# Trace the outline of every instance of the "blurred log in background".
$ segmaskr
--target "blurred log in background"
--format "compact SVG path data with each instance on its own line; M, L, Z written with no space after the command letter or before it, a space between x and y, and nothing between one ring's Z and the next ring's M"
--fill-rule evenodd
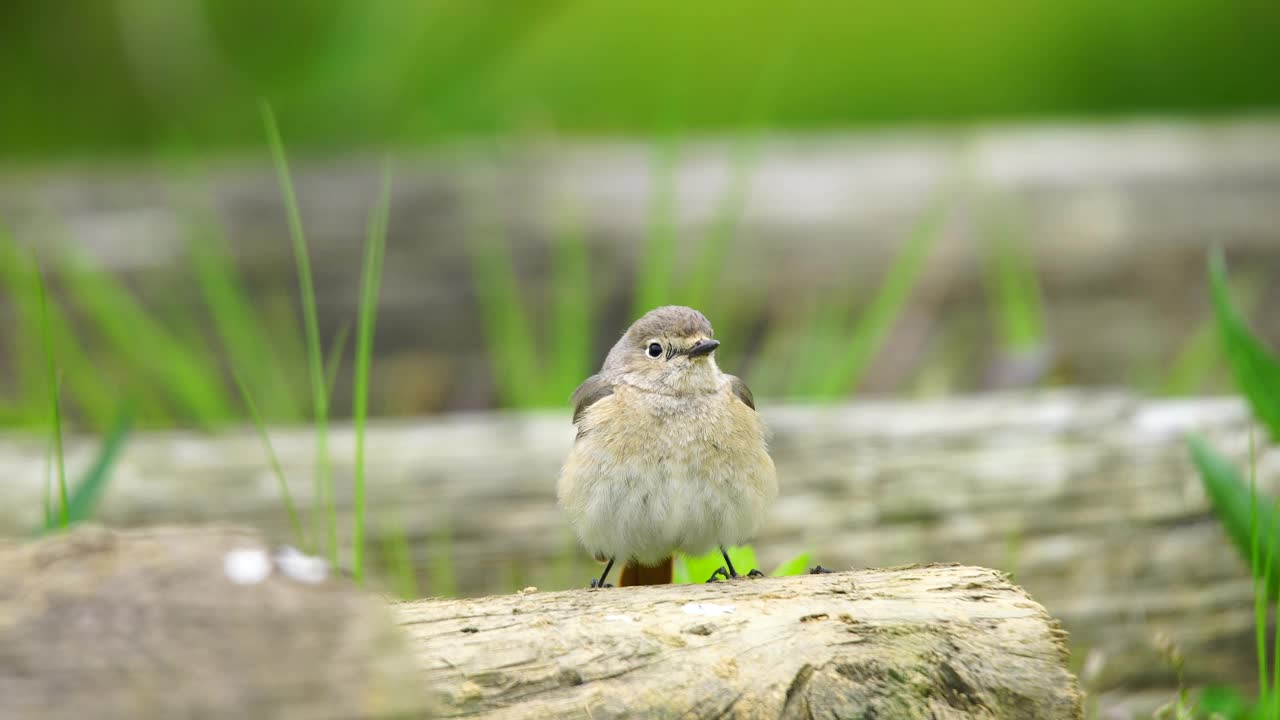
M1254 671L1252 589L1247 569L1210 512L1185 448L1185 433L1198 430L1237 461L1247 457L1248 413L1242 402L1231 399L1146 400L1124 392L1057 391L997 394L918 402L877 400L824 408L760 405L776 434L772 447L784 490L756 544L765 570L803 551L828 567L842 568L952 561L1004 569L1059 619L1070 634L1074 668L1092 656L1085 682L1106 707L1150 709L1175 697L1175 676L1156 645L1164 635L1181 648L1187 685L1253 682ZM423 593L473 595L510 591L530 584L545 589L581 587L598 568L578 549L554 502L554 479L574 434L566 413L454 415L426 421L376 423L369 438L371 557L382 558L402 526ZM288 527L277 488L254 431L242 430L211 436L188 431L137 435L124 453L98 517L116 525L230 520L268 529L278 539L288 539ZM9 437L0 447L0 465L11 469L9 481L0 485L0 528L27 528L39 523L46 447L43 438ZM309 506L315 447L310 429L273 429L272 440L299 502ZM332 440L341 530L350 530L351 432L340 427ZM1280 454L1271 449L1258 455L1259 486L1268 494L1280 489ZM72 476L92 458L93 442L75 438L67 448Z

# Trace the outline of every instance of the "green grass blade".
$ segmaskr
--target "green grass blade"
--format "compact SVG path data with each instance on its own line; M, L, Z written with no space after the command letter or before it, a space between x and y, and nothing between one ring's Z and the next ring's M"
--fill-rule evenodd
M1280 441L1280 361L1251 333L1236 309L1231 299L1223 256L1220 250L1216 250L1210 255L1209 272L1214 309L1220 334L1236 383L1273 440Z
M390 163L384 164L382 189L376 206L371 213L363 267L362 290L360 303L353 401L353 420L356 442L353 493L353 576L358 585L364 581L365 495L365 448L369 379L371 368L373 342L385 250L392 179Z
M718 549L701 556L689 556L679 552L676 556L676 564L679 569L678 574L673 572L673 580L677 582L690 583L705 582L718 569L726 565ZM759 568L753 546L747 545L727 548L730 559L739 574L746 575L750 570Z
M285 474L272 445L266 425L251 392L238 372L233 371L235 381L265 450L268 456L268 460L279 486L283 503L298 546L314 553L315 549L308 541L291 495Z
M676 273L675 185L679 151L679 140L674 135L661 141L655 151L654 188L647 234L637 268L636 289L632 317L637 318L655 307L672 304Z
M590 372L592 349L592 290L590 280L590 260L582 229L576 217L566 211L561 230L556 236L553 263L553 284L551 290L553 298L552 335L549 351L552 358L550 376L555 381L547 383L542 402L548 406L561 406L565 404L573 390Z
M299 207L296 197L280 132L273 112L265 100L261 107L268 142L284 201L295 261L304 316L304 324L316 436L316 467L315 484L318 510L314 525L318 537L326 538L327 555L332 565L338 566L338 558L336 510L328 450L328 406L315 296L309 255Z
M103 363L92 362L82 351L67 317L53 297L48 297L42 311L36 273L27 253L22 251L4 226L0 224L0 278L12 304L15 323L13 336L36 338L48 330L58 351L59 366L65 370L61 394L63 401L76 408L89 427L100 430L109 429L118 401L114 384L104 374ZM11 359L15 373L15 384L20 390L19 405L10 423L32 428L44 428L48 423L47 371L43 345L39 342L13 343Z
M437 597L455 597L457 593L457 585L453 554L451 529L448 523L441 521L436 529L431 534L429 544L430 564L429 582L431 595Z
M325 379L326 395L329 399L328 403L331 408L333 404L333 394L338 374L340 371L350 333L351 324L345 321L339 328L331 344L327 357L325 373Z
M466 246L470 258L474 285L490 352L490 361L499 402L508 407L527 408L539 405L542 374L537 348L530 330L531 323L520 293L511 249L502 239L492 220L481 215L478 193L472 193L468 207Z
M1044 331L1042 297L1038 275L1025 238L1014 234L1009 211L1005 207L988 211L988 272L991 302L999 315L1001 334L1004 348L1009 351L1023 351L1039 347L1044 343Z
M294 308L292 297L288 291L281 290L272 293L262 300L261 307L265 327L269 328L273 351L279 359L278 364L284 374L276 381L288 386L290 396L299 399L299 408L305 408L310 405L310 379L308 373L308 360L303 323ZM306 411L299 413L299 418L306 417ZM327 396L331 397L332 393L328 391Z
M219 370L209 354L192 348L153 315L121 284L83 255L68 258L63 270L66 286L75 299L80 310L92 323L94 328L124 365L129 377L131 391L140 395L154 394L180 418L205 427L215 426L228 420L232 415Z
M751 171L755 158L757 146L755 134L741 136L735 144L730 181L722 198L710 230L702 242L702 248L686 285L682 301L693 308L716 314L718 323L723 324L721 316L723 312L721 304L713 301L713 294L719 285L721 276L730 258L733 245L751 187Z
M133 409L127 405L120 413L111 430L104 439L92 464L71 495L67 512L67 519L70 524L83 522L91 518L111 477L111 471L132 430L133 420Z
M402 521L397 511L392 511L389 515L389 519L384 522L385 552L387 565L395 585L397 594L403 599L410 600L420 597L420 593L413 560L411 547Z
M1158 390L1167 395L1191 395L1202 392L1208 380L1224 362L1224 350L1217 324L1215 314L1205 319L1185 342L1176 354ZM1240 299L1240 305L1247 315L1255 308L1260 295L1260 284L1255 276L1240 284L1236 294Z
M66 529L70 523L63 441L62 417L60 405L58 370L49 318L47 290L38 260L32 252L32 261L40 308L40 325L47 366L47 377L50 407L51 430L57 467L58 489L58 515L60 528Z
M1267 610L1265 582L1259 584L1259 579L1265 577L1262 568L1262 557L1259 545L1256 475L1251 470L1249 482L1250 520L1250 542L1249 557L1253 582L1255 633L1255 658L1258 666L1259 678L1259 697L1262 704L1266 705L1267 689L1267 681L1265 661L1266 655L1266 618ZM1253 446L1253 433L1250 427L1250 455L1252 469Z
M214 229L214 218L203 218L198 226L193 222L190 234L189 253L206 307L222 345L226 350L229 366L239 369L261 403L264 417L278 421L294 421L303 417L302 404L291 383L285 380L294 370L282 365L271 341L274 334L263 323L263 316L241 281L223 235Z
M53 502L52 504L53 485L54 441L51 436L46 447L46 454L44 470L43 513L44 522L43 526L46 530L54 527Z
M1229 537L1247 563L1256 568L1254 576L1259 579L1269 577L1266 587L1266 596L1273 601L1277 598L1277 583L1280 573L1270 572L1261 563L1261 543L1274 544L1277 536L1277 511L1276 507L1254 502L1252 490L1233 465L1199 436L1193 436L1188 440L1191 457L1198 471L1214 512ZM1256 541L1258 550L1253 549Z
M866 369L887 338L920 276L925 261L941 233L948 203L940 201L916 226L906 243L897 255L870 304L861 315L843 352L836 355L818 389L819 397L831 400L838 399L856 390Z
M834 376L830 368L830 358L839 357L843 349L841 340L847 335L849 309L833 297L817 300L804 325L805 331L790 343L788 349L791 359L786 385L786 394L790 397L823 397L829 393Z

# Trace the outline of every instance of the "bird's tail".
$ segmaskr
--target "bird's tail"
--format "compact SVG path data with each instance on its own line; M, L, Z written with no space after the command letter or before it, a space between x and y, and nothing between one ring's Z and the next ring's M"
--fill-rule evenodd
M618 586L654 585L669 584L673 581L673 558L669 557L652 567L640 565L633 562L627 563L622 570Z

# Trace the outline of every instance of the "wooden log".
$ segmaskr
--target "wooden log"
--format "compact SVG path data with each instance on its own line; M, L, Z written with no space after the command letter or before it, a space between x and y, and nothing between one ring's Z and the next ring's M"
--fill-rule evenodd
M1153 643L1163 633L1182 648L1186 685L1248 684L1254 677L1252 593L1248 570L1213 518L1184 444L1187 432L1200 432L1242 464L1248 454L1249 413L1236 398L1155 400L1124 393L1059 390L918 401L871 400L828 407L780 406L763 400L758 404L774 431L773 452L783 486L757 545L764 571L802 551L830 568L881 567L920 562L958 562L1008 570L1068 629L1077 659L1095 655L1090 688L1117 705L1129 706L1130 698L1172 698L1178 682ZM424 588L437 593L442 563L451 566L458 591L468 595L502 592L527 584L549 589L580 587L597 568L577 548L554 502L554 479L574 434L565 412L542 414L472 414L374 425L369 436L371 552L376 559L391 527L402 523ZM289 531L277 488L255 432L247 428L211 436L188 432L144 433L130 440L98 515L110 524L229 521L258 526L283 540ZM0 487L0 528L14 533L39 524L46 444L43 438L9 436L0 442L0 465L8 472ZM314 436L305 427L273 429L272 441L305 514L310 504ZM332 439L343 543L350 524L352 433L340 426ZM1280 450L1259 447L1258 480L1264 493L1280 492ZM92 459L96 441L79 436L68 442L68 468L73 481Z
M0 571L21 581L0 589L0 717L284 717L297 718L404 717L430 715L505 718L807 718L814 717L1080 719L1081 703L1061 629L1032 599L998 572L974 567L939 565L698 585L518 594L462 600L423 600L393 606L401 631L392 633L387 610L343 581L302 577L269 558L267 545L251 531L201 528L114 532L90 528L32 543L0 546Z
M931 565L785 578L741 579L725 583L507 595L467 600L425 600L396 606L400 621L409 632L442 715L505 718L843 718L1080 718L1081 704L1075 681L1066 668L1065 635L1043 609L997 571L967 566Z
M162 528L125 532L88 528L34 542L0 545L0 718L47 720L90 718L117 720L176 718L342 718L405 717L425 706L413 658L384 603L326 575L318 575L308 562L273 554L257 532L209 526L205 528Z

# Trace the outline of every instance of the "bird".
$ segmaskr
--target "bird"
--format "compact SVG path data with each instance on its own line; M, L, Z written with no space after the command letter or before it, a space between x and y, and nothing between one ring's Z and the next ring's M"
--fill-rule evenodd
M601 575L591 580L590 587L611 587L606 581L616 560L624 564L619 585L664 584L672 581L673 553L701 555L718 548L725 562L707 582L740 577L725 548L752 540L778 493L777 473L767 448L768 432L746 383L716 366L715 354L720 345L706 316L693 308L672 305L654 308L635 321L610 350L599 372L585 379L571 396L576 437L558 479L557 498L584 548L606 567ZM753 567L747 576L763 575Z

